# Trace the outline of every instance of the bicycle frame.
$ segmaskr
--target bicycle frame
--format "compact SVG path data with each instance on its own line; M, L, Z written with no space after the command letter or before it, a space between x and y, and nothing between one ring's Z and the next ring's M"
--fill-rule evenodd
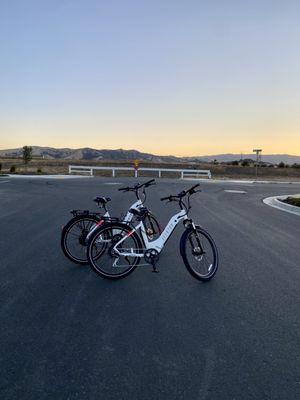
M144 242L146 249L155 249L160 253L164 246L167 241L180 221L188 219L186 210L182 209L180 212L171 217L168 223L159 237L153 241L149 241L146 233L145 228L143 221L141 221L138 225L134 227L132 231L124 237L118 242L116 244L113 249L116 254L129 257L138 257L143 258L144 254L134 252L132 248L130 252L120 251L116 248L130 236L135 232L139 230L141 231L141 236Z
M143 204L142 200L138 199L135 203L133 203L127 212L124 218L123 222L125 223L129 223L131 222L133 218L133 213L129 210L134 209L132 210L137 210L143 206ZM103 215L103 217L99 222L95 223L95 224L90 230L86 238L87 243L92 233L100 226L105 222L105 218L110 218L110 215L108 211Z

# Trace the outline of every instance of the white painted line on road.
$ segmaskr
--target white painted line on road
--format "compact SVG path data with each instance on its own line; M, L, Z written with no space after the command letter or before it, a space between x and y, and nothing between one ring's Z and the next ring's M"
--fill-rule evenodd
M233 193L241 194L245 194L248 192L241 190L224 190L224 192Z
M117 182L106 182L102 184L106 185L120 185L123 183Z
M291 196L296 197L300 197L300 194L294 194L292 195L273 196L263 199L263 201L265 204L280 210L283 211L296 215L300 216L300 207L290 205L279 200L287 199L286 198Z
M0 183L8 183L10 181L6 180L7 181L1 181L0 179Z

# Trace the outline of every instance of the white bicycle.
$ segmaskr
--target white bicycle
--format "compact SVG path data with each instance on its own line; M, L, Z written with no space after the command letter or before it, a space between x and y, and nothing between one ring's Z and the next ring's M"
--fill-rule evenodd
M87 265L88 261L86 252L87 248L87 244L92 233L100 226L109 221L121 221L127 224L131 222L134 216L134 212L137 212L143 207L146 200L146 193L145 189L155 184L155 178L142 184L137 184L132 187L120 188L119 191L130 192L134 192L137 200L131 205L123 220L111 217L109 212L107 209L107 204L111 199L108 197L96 197L92 200L97 203L98 207L103 209L105 213L97 212L92 212L88 210L72 210L71 213L73 216L69 222L63 227L61 235L61 247L66 257L70 260L78 264ZM160 225L150 211L146 223L146 231L149 238L152 238L161 233ZM102 251L98 245L99 256Z
M175 196L171 195L160 200L167 200L171 202L178 202L180 211L171 218L163 231L157 239L149 240L144 222L149 214L149 210L145 207L142 207L138 210L131 210L139 223L135 226L118 222L110 222L99 228L91 234L87 251L88 260L91 266L96 273L105 278L112 279L118 279L123 278L133 272L142 259L148 264L152 265L153 272L157 272L157 265L162 249L178 224L182 220L185 229L180 241L180 252L186 267L193 277L202 281L209 281L216 273L218 266L218 253L217 248L210 234L198 225L196 225L188 215L191 208L190 197L201 190L196 190L199 185L199 183L188 190L182 192ZM105 247L105 252L104 250L99 258L98 246Z

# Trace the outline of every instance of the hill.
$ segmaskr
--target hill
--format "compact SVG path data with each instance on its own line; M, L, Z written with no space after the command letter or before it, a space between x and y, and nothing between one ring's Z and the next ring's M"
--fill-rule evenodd
M228 162L241 159L241 155L232 153L211 155L207 156L179 157L170 155L166 156L161 156L134 150L115 149L117 150L104 149L82 148L77 149L65 148L58 148L33 146L33 156L51 160L66 160L109 161L128 161L137 160L160 163L192 163L211 162L216 159L219 162ZM262 154L262 160L273 164L277 164L281 161L288 164L300 163L300 156L285 154ZM0 157L22 157L22 148L15 148L17 149L0 150ZM243 154L243 159L255 159L255 154L251 153L249 154Z

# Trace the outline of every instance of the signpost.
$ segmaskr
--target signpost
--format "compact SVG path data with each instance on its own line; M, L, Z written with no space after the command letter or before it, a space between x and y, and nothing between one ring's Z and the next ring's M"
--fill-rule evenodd
M135 179L138 175L139 161L137 160L136 159L133 163L133 165L135 172Z
M253 152L257 153L256 154L256 164L255 168L256 172L256 181L258 177L258 165L260 164L261 160L261 155L262 149L253 149Z

